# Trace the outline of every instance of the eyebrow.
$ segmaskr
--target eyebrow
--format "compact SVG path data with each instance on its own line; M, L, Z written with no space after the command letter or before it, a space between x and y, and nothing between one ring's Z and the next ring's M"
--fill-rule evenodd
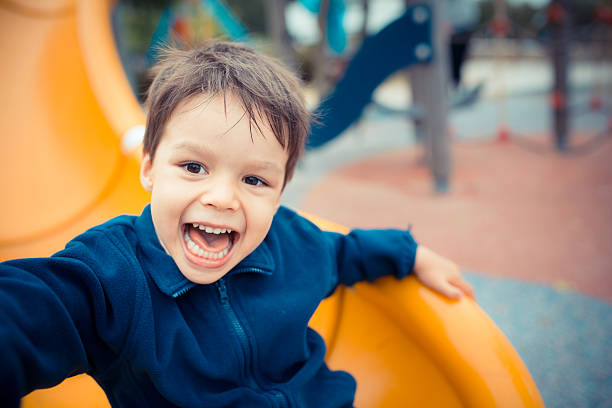
M211 150L207 148L190 142L181 142L171 147L175 150L182 151L187 151L195 153L204 153L209 151Z
M280 173L282 173L284 169L280 167L276 164L272 162L266 161L258 161L254 163L253 162L252 167L256 170L268 170L277 171Z

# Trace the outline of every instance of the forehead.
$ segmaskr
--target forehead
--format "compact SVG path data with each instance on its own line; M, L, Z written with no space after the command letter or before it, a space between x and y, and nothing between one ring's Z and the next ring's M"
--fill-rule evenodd
M214 128L221 134L226 133L236 127L248 127L253 136L257 135L266 138L270 135L275 139L274 134L265 115L254 109L254 118L250 118L248 113L242 104L239 98L230 93L223 95L198 95L187 98L179 103L172 113L167 123L167 127L174 127L187 128L191 127Z
M160 145L176 150L188 150L199 151L221 149L225 149L226 153L234 155L240 154L258 157L262 160L268 156L282 162L284 167L288 153L281 145L275 136L266 119L260 116L256 117L256 125L251 119L237 97L230 95L225 96L221 95L213 96L204 95L187 99L179 104L171 116L166 126Z

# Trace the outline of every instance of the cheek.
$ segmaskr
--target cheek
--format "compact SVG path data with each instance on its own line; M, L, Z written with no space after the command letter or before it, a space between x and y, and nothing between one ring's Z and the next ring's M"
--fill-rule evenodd
M275 192L266 196L256 197L252 197L244 202L245 208L253 209L250 213L260 214L260 218L265 218L272 217L276 212L280 204L280 193Z
M256 224L256 228L259 234L261 234L263 238L266 236L270 228L273 221L274 216L276 212L276 207L272 208L268 206L265 211L267 212L261 211L257 217Z
M166 235L170 233L174 234L179 224L181 223L182 214L187 206L186 194L182 193L173 186L168 188L155 188L151 195L151 208L152 214L156 220L156 227Z
M267 232L272 222L274 215L278 209L277 200L271 198L264 200L251 200L251 202L243 202L243 206L246 220L248 225L257 230L261 233L263 231Z
M185 204L193 194L193 188L189 188L189 184L180 179L168 177L161 177L156 180L151 195L151 200L160 204L167 208L178 208Z

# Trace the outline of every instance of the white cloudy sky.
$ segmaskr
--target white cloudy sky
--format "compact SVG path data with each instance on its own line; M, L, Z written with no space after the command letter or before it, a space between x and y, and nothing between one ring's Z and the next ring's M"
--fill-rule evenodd
M290 3L286 13L287 23L288 29L293 37L303 44L313 44L319 41L319 36L316 16L306 10L298 1ZM372 33L377 31L399 15L404 8L404 0L371 0L370 5L368 24L368 31ZM351 33L359 30L361 26L362 16L360 2L353 2L349 1L345 1L347 8L344 19L344 26L347 32ZM549 3L549 0L506 0L508 4L515 5L526 3L536 7L541 7ZM475 3L479 0L473 0Z

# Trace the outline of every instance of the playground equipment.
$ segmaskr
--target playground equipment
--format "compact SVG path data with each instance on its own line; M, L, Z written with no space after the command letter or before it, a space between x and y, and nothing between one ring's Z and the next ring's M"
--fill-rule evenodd
M0 213L0 259L48 255L62 248L68 240L89 227L124 212L139 213L148 198L137 179L139 165L138 158L130 149L129 130L144 123L144 116L130 89L117 56L109 22L110 6L104 2L81 2L78 7L72 1L2 1L0 5L1 36L0 47L7 57L0 67L4 103L0 118L0 130L3 134L0 158L3 168L0 179L3 196Z
M552 56L554 72L554 85L551 97L551 106L553 110L554 126L554 134L556 145L559 150L565 150L567 146L568 128L568 105L567 101L568 89L568 81L569 51L568 43L569 39L569 20L567 14L567 6L565 0L552 0L548 9L548 18L551 24L553 33L552 38Z
M553 88L550 97L550 103L553 114L553 120L554 138L557 149L563 152L580 152L602 139L608 137L612 134L612 116L609 116L608 128L592 137L590 141L579 146L570 146L572 108L570 104L569 68L571 63L571 56L570 52L572 39L571 10L571 3L566 0L551 0L547 10L547 17L550 25L552 37L551 53L554 76ZM603 5L595 9L593 18L599 23L607 24L609 29L610 22L603 13L606 9ZM595 111L600 110L603 104L600 95L594 94L590 102L590 108ZM598 48L609 49L609 43L604 39ZM608 78L604 83L610 83ZM603 83L598 85L606 87ZM605 53L601 57L605 57Z
M194 22L186 23L181 16L181 14L198 15L198 10L205 11L207 15L211 17L215 24L230 40L245 42L250 39L250 34L247 28L232 11L225 0L194 0L186 4L169 4L164 10L152 35L147 57L151 63L155 62L157 55L157 47L170 42L173 31L183 43L192 43L197 41L199 36L195 35L189 36L187 26L197 26L203 22ZM189 7L181 12L179 5Z
M505 0L494 0L494 15L491 22L491 30L497 41L503 40L506 36L509 29L508 14ZM496 140L500 142L507 142L509 139L509 133L506 114L506 108L505 104L506 92L505 86L502 82L497 98L498 128L496 132ZM501 56L496 57L496 63L495 72L501 72L503 68L503 62Z
M566 0L551 0L544 10L550 37L548 47L553 79L549 97L552 121L551 126L551 137L557 152L565 154L580 154L591 151L609 139L612 132L612 120L607 112L603 112L604 103L601 92L605 92L610 81L607 76L597 82L595 78L592 86L598 88L591 96L588 109L608 116L608 124L602 131L596 132L585 141L578 144L572 141L572 120L578 113L575 104L571 103L570 69L572 62L572 47L577 30L572 25L571 11L572 3ZM495 139L500 142L506 142L511 139L519 145L537 153L546 153L548 150L511 130L507 123L505 104L506 90L502 83L497 97L498 115L498 128ZM602 5L594 8L592 26L600 25L601 33L591 27L591 48L600 48L600 61L595 61L593 66L608 58L609 41L605 36L610 26L609 7ZM506 0L494 0L494 14L490 24L490 29L500 46L512 28L512 22L510 21ZM501 72L503 67L504 51L498 45L499 54L496 59L496 72ZM597 37L603 34L603 39Z
M446 45L440 30L440 0L425 0L420 2L413 1L401 16L372 36L366 37L347 67L346 71L333 90L322 102L316 110L322 117L321 124L315 124L306 148L313 149L323 145L339 135L360 117L364 108L372 99L373 92L388 77L401 69L411 67L411 81L415 105L424 108L417 121L417 127L423 136L424 145L436 191L445 192L448 188L451 169L451 157L447 127L448 110L446 93L447 75L447 57L445 51Z
M0 152L4 170L0 176L4 197L0 209L0 258L50 255L74 235L88 227L121 213L138 213L149 199L138 183L138 160L132 135L138 135L144 118L121 69L110 28L111 1L45 1L12 0L0 3L0 46L4 53L13 57L0 67L5 110L1 113L0 128L4 135ZM352 288L341 288L320 306L310 323L324 336L328 345L327 361L332 368L349 370L358 380L356 400L357 406L543 407L542 399L526 368L506 338L472 300L450 301L430 291L411 278L398 282L390 278ZM91 377L81 375L71 378L54 388L36 391L22 399L23 407L109 407L104 394ZM312 217L323 228L344 231L343 227Z

